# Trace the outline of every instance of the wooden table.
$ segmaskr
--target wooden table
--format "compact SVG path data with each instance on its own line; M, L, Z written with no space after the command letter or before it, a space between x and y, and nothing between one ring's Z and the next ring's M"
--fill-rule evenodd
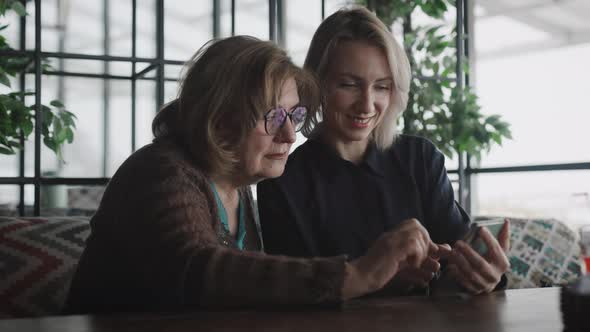
M177 314L144 314L101 316L69 316L26 319L0 320L0 332L23 331L46 331L50 332L83 331L275 331L302 331L306 332L321 331L457 331L481 332L536 331L561 331L563 327L559 307L559 288L511 290L475 297L465 296L385 298L376 298L350 301L338 309L322 309L290 311L285 310L265 311L200 312Z

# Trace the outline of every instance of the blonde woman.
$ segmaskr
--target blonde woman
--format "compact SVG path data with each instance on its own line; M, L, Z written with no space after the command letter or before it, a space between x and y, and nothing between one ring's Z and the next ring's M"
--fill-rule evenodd
M397 227L406 220L416 219L427 229L432 240L441 247L454 246L447 271L471 293L490 292L497 286L508 267L508 261L504 253L508 245L508 224L504 226L498 243L485 228L481 234L491 251L483 258L460 240L467 231L470 223L469 217L455 201L452 187L446 172L443 155L426 139L398 134L396 130L397 120L406 107L411 76L409 62L403 49L395 40L387 28L374 14L363 8L354 7L336 12L321 24L313 37L304 67L316 74L321 84L321 109L310 114L310 120L303 132L309 139L290 156L284 175L277 179L265 181L258 185L258 199L264 239L268 253L308 257L346 254L352 259L363 256L380 235ZM435 255L425 260L420 268L408 268L399 272L391 286L402 293L410 289L426 287L440 269L439 257Z
M199 51L190 62L176 101L163 108L153 122L154 142L137 151L124 162L110 181L98 210L91 222L92 230L72 283L65 313L95 313L133 311L168 311L201 308L247 307L256 305L305 304L337 302L371 292L381 287L405 265L419 266L426 257L437 250L423 227L417 222L408 222L394 232L385 233L365 255L348 263L342 255L329 258L303 259L266 255L261 252L263 246L249 185L266 178L278 177L282 172L296 132L304 123L307 111L316 109L318 102L316 82L294 65L284 52L273 44L250 37L233 37L211 43Z

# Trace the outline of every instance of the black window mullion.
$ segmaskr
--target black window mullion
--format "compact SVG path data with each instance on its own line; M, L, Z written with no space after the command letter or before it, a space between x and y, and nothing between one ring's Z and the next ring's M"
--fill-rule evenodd
M41 98L41 76L42 72L41 63L42 58L41 53L42 46L41 39L41 0L35 0L35 49L34 53L35 75L35 136L34 173L34 215L40 215L40 191L41 169L41 133L42 121Z
M21 145L21 149L19 152L19 162L18 160L19 168L19 178L24 179L25 175L25 144L24 135L21 131L21 135L19 141ZM26 47L26 15L20 17L19 24L19 50L24 51ZM18 214L23 217L25 213L25 188L24 184L19 184L19 193ZM24 92L26 88L25 74L21 73L19 76L19 85L20 91ZM26 5L25 0L21 0L22 6ZM23 94L22 99L23 103L25 99Z

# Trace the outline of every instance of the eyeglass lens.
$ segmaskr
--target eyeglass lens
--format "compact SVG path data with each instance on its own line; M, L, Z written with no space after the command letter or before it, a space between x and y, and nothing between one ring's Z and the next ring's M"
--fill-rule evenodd
M291 120L292 124L296 131L301 130L307 113L307 109L302 106L298 106L289 113L283 108L276 108L269 111L265 117L266 119L266 127L267 133L271 134L275 134L281 129L285 122L288 116Z

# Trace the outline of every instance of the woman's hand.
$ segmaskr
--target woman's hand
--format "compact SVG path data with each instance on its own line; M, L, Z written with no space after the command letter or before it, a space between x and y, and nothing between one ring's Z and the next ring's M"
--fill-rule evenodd
M380 289L395 276L398 271L408 268L420 269L426 259L430 256L434 256L440 248L432 242L426 229L415 219L408 219L392 230L381 235L368 251L366 255L346 264L346 275L343 286L342 293L343 298L347 299L363 295Z
M439 262L441 258L446 258L453 252L449 244L437 244L438 250L432 255L426 258L419 268L409 267L399 271L392 282L391 286L392 288L402 292L406 292L410 290L414 287L418 287L422 288L427 287L430 282L439 271L441 266Z
M481 256L476 252L464 241L457 241L449 258L448 272L454 278L465 288L473 294L490 293L500 281L501 277L510 267L508 259L505 253L509 250L510 231L509 230L509 220L506 219L497 240L493 236L485 227L481 227L479 235L486 245L488 249L485 255Z

